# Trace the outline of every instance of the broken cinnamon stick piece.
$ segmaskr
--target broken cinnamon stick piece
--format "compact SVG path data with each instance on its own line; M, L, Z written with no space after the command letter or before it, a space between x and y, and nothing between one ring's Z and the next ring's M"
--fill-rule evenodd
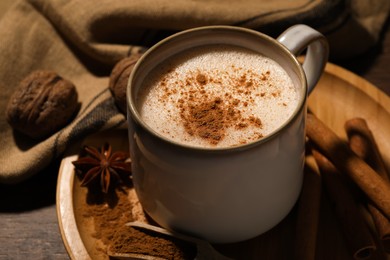
M294 253L294 259L301 260L313 260L315 259L317 235L321 201L321 177L313 156L307 155L304 170L304 176L302 189L298 204L297 216L296 221Z
M354 118L349 120L345 124L345 129L347 133L351 150L355 152L360 157L365 161L388 183L390 183L389 175L381 155L374 137L366 122L363 118ZM367 207L373 219L380 240L386 253L390 253L390 222L371 202L367 202Z
M328 127L313 114L308 114L307 117L306 133L310 140L319 148L321 153L327 157L336 167L339 171L347 174L388 219L390 218L390 185L383 180L370 166L355 154L343 140L339 137Z
M312 151L321 173L325 189L333 206L347 245L355 259L368 259L373 256L376 246L372 236L355 199L352 194L350 188L347 184L345 177L338 171L330 161L317 151L313 149Z

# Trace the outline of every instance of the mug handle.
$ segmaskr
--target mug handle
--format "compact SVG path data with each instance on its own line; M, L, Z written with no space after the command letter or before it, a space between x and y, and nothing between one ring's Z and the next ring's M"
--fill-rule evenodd
M310 27L306 25L302 24L298 24L293 26L289 28L280 35L277 40L286 47L296 56L300 55L307 47L307 52L302 66L306 76L308 89L308 94L310 94L319 80L323 72L325 66L328 60L329 50L327 39L322 34Z

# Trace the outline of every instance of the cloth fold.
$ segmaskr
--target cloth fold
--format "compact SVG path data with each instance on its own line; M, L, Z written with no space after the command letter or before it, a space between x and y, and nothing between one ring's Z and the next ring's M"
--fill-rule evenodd
M85 0L18 0L3 16L0 21L0 107L4 111L10 97L18 83L31 72L40 69L53 70L76 85L81 109L71 123L45 140L35 141L14 131L6 121L4 112L0 114L0 183L17 183L40 171L54 159L61 157L69 145L91 133L104 130L126 126L126 117L120 113L108 88L109 75L116 62L125 57L142 51L170 34L186 29L199 26L222 24L248 27L268 34L275 37L291 25L298 23L304 23L317 29L326 35L330 42L332 58L346 58L362 53L377 43L382 28L388 16L390 5L388 0L367 1L363 0L298 0L294 1L280 0L273 1L263 0L233 1L214 0L210 1L198 0L105 0L101 1Z

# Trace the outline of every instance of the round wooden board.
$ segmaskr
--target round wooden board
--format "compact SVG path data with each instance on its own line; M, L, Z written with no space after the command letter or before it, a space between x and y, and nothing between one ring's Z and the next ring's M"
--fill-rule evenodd
M340 136L346 138L344 127L345 120L355 117L362 117L366 119L375 137L388 169L390 169L390 98L368 82L356 75L344 69L332 64L327 64L325 72L317 86L310 96L308 104L309 109L314 113ZM99 241L93 237L93 226L92 219L86 221L78 209L85 204L86 190L79 185L79 181L74 178L74 171L71 162L76 159L78 155L71 155L63 159L59 172L57 191L57 212L61 235L68 253L72 259L109 259L104 253L96 249ZM258 237L244 242L226 245L216 245L217 249L235 259L290 259L293 250L292 246L294 238L295 208L278 226ZM321 212L316 253L316 259L352 259L346 247L336 219L328 202L324 198L321 202ZM117 130L98 134L86 138L85 143L100 146L106 141L110 142L115 149L127 149L127 134L125 130Z

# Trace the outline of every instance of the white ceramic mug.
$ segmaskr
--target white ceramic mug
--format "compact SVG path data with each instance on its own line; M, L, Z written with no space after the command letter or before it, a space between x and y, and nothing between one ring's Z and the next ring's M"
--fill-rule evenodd
M320 78L328 57L328 46L325 37L310 27L303 25L297 25L290 28L276 40L264 34L244 28L227 26L212 26L196 28L178 33L163 40L148 50L137 63L129 79L127 94L130 150L132 161L132 171L135 188L141 204L150 217L163 227L202 238L212 242L223 243L241 241L260 235L278 224L290 211L296 202L301 190L304 164L306 100L308 95ZM143 122L136 105L136 100L143 81L155 67L165 62L168 57L198 46L206 46L211 44L226 44L237 45L263 54L280 64L291 78L299 93L298 106L288 121L273 132L260 140L244 145L226 148L198 148L180 144L167 139L157 133ZM307 49L303 66L297 61L296 55Z

